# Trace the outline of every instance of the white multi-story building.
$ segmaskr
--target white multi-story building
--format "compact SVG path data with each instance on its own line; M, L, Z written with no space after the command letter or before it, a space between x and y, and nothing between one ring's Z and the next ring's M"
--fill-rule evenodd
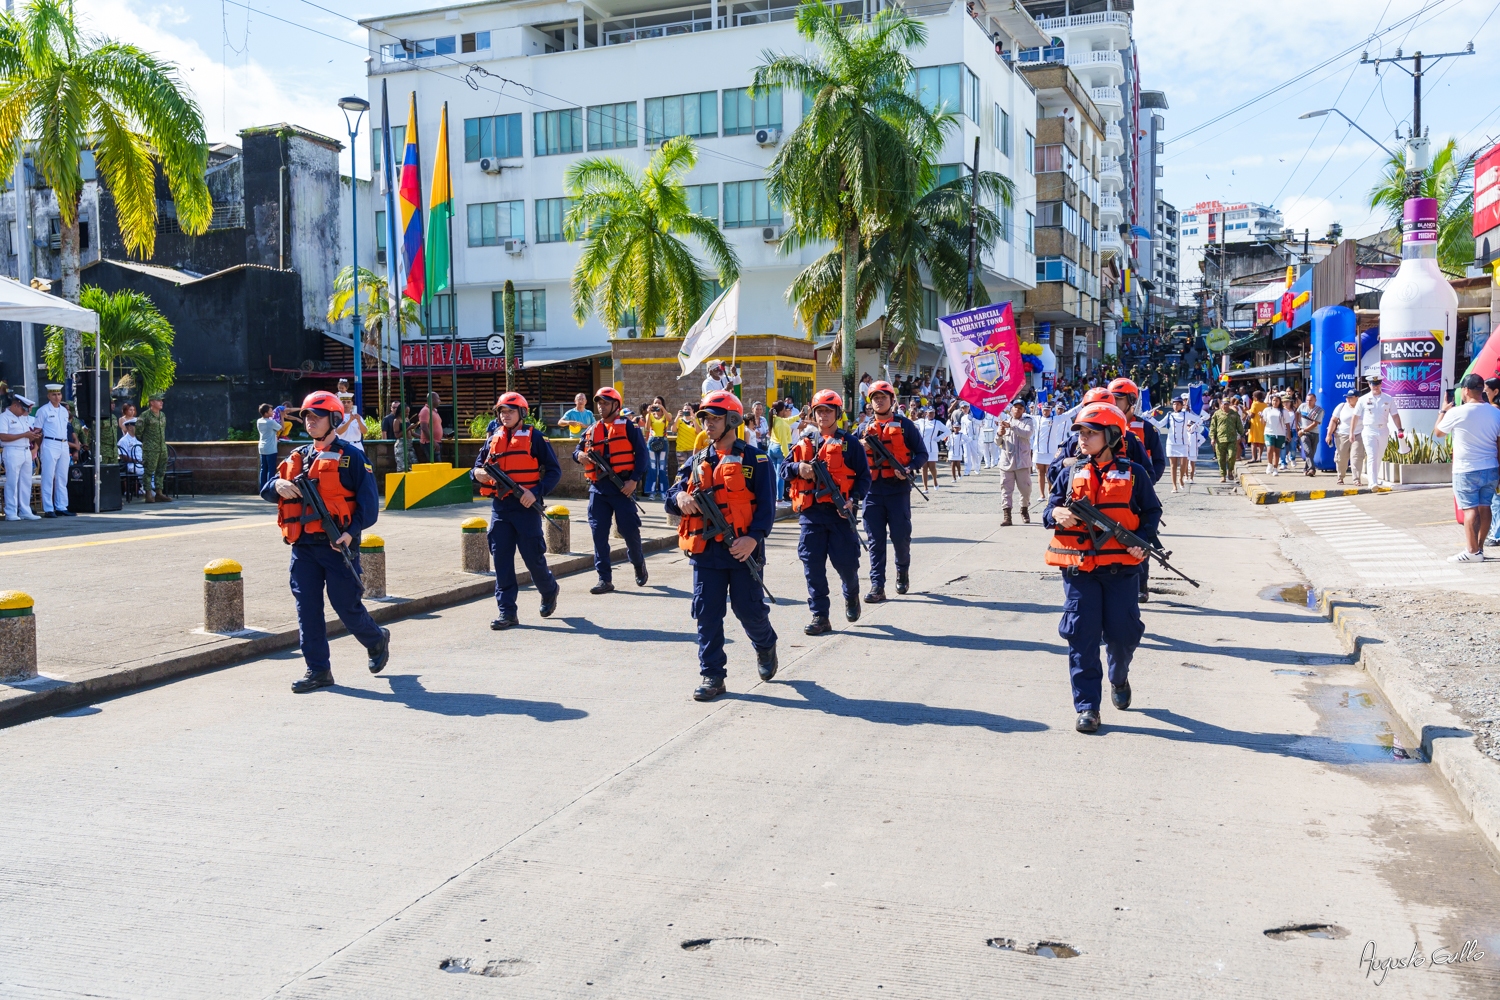
M1201 201L1181 214L1179 231L1181 251L1178 302L1182 305L1195 305L1202 285L1202 264L1205 248L1208 244L1263 241L1280 236L1283 231L1282 213L1276 208L1256 203L1240 203L1226 204L1219 201Z
M1179 302L1181 243L1179 214L1173 205L1157 197L1153 230L1153 279L1157 286L1153 295L1164 303L1175 304Z
M641 169L662 140L684 134L695 137L699 162L685 179L692 207L717 220L741 259L740 333L800 336L785 294L796 273L825 249L778 252L783 215L766 194L766 172L784 138L805 112L802 94L774 91L751 98L747 90L767 51L815 54L795 29L796 0L771 0L686 6L630 0L502 0L449 6L369 19L368 94L378 126L382 83L389 89L391 127L397 146L403 140L409 97L415 93L426 199L440 112L448 105L454 217L455 296L434 303L437 334L455 322L459 339L476 345L498 344L500 290L507 279L514 281L527 360L577 359L609 350L608 334L594 317L581 327L574 321L569 282L582 245L564 240L565 172L586 155L610 155ZM929 34L926 47L912 54L919 94L934 105L943 102L960 117L943 150L942 180L958 175L980 141L980 167L1012 178L1017 194L1004 239L983 255L981 276L993 300L1007 300L1034 286L1034 258L1027 234L1011 221L1035 207L1035 187L1028 158L1037 113L1034 93L999 52L1037 43L1041 34L1025 11L1007 2L992 16L979 4L951 2L913 7ZM373 205L361 204L361 232L383 232L373 214L382 209L383 179L376 169ZM864 17L879 5L843 4L846 12ZM961 307L933 300L932 317Z

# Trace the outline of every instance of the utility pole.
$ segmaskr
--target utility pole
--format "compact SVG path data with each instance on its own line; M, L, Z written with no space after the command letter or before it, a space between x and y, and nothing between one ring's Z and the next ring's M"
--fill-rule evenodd
M1406 157L1406 198L1419 197L1423 179L1430 162L1427 136L1424 131L1421 117L1422 83L1425 61L1427 70L1440 59L1476 54L1471 40L1462 51L1424 55L1420 50L1410 56L1404 56L1399 48L1393 57L1370 59L1367 52L1361 54L1361 64L1375 65L1377 73L1380 63L1390 63L1413 78L1413 116ZM1410 70L1402 64L1408 61L1412 63Z
M967 287L965 309L973 309L976 261L977 239L979 165L980 137L976 136L974 150L974 156L971 181L971 206L969 232Z

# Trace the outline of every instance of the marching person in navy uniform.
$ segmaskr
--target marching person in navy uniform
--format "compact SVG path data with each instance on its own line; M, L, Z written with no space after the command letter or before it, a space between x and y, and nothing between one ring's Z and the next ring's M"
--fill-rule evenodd
M774 523L776 471L763 451L738 439L737 430L743 419L743 405L731 391L720 389L708 392L696 412L705 430L707 444L685 462L678 482L667 491L666 511L680 515L678 547L687 553L693 568L692 614L697 623L700 683L693 693L694 700L709 701L724 693L727 657L724 651L724 621L728 603L755 649L760 679L769 681L777 671L776 637L760 587L746 563L752 559L764 566L763 544ZM705 521L691 492L708 488L733 531L733 538L705 538Z
M480 485L480 494L493 500L487 539L495 568L498 615L490 624L491 630L505 630L516 626L518 585L514 561L517 550L531 575L532 582L541 596L540 617L547 618L555 610L560 589L546 561L546 548L541 519L545 494L555 488L562 474L555 452L542 433L524 423L530 406L520 393L506 392L497 400L498 425L477 456L472 476ZM483 467L492 464L522 488L520 494L498 484Z
M641 519L632 495L646 474L648 462L646 442L638 425L621 415L624 400L612 385L598 389L594 396L599 418L585 431L572 455L574 461L583 465L589 484L588 518L594 546L594 564L599 580L589 593L597 595L613 592L610 532L612 518L626 544L627 555L634 568L637 586L646 586L648 575L641 539ZM600 456L623 482L623 491L584 458L588 450Z
M1126 548L1110 536L1095 540L1088 527L1064 505L1071 499L1086 499L1108 517L1142 537L1154 537L1162 510L1147 469L1120 455L1122 442L1129 434L1124 413L1108 403L1086 405L1076 418L1083 458L1055 481L1042 522L1055 531L1046 553L1046 564L1061 568L1065 602L1058 632L1069 643L1069 664L1077 731L1090 734L1099 730L1103 672L1099 650L1101 638L1106 647L1112 702L1120 711L1130 707L1129 666L1143 633L1136 582L1145 553L1141 548Z
M295 694L333 685L322 593L348 630L367 648L369 672L378 674L389 660L389 631L378 626L361 603L362 586L335 547L347 548L357 568L360 535L378 519L379 501L375 478L362 450L337 436L336 429L344 420L344 406L335 394L319 390L305 397L301 412L306 430L314 442L296 449L279 465L277 478L268 481L260 492L263 499L278 504L278 525L291 548L290 585L297 607L300 645L307 667L305 676L291 685ZM331 540L310 505L304 505L295 479L304 472L317 484L319 496L343 533Z
M896 392L888 381L880 380L869 386L866 394L875 415L865 430L865 445L871 481L863 512L863 518L869 545L871 590L864 598L869 603L884 603L887 559L887 533L895 554L897 594L906 594L909 587L912 477L918 475L928 459L922 436L912 421L895 411ZM872 435L876 436L900 466L899 470L874 450L868 442Z
M860 542L853 525L859 503L870 489L870 472L865 449L860 440L836 425L842 412L842 398L834 390L822 390L813 396L812 406L819 433L808 432L795 446L784 468L793 510L798 513L801 533L797 552L804 565L812 620L804 629L806 635L818 635L833 631L829 619L830 603L826 564L831 561L841 580L847 622L857 622L861 612L859 585ZM817 482L811 461L818 459L824 461L837 488L845 497L848 521L837 511L836 502Z
M1125 416L1130 435L1140 443L1147 457L1145 462L1131 454L1131 460L1140 463L1150 476L1153 485L1159 482L1167 467L1167 461L1164 444L1155 425L1144 419L1136 409L1140 393L1139 387L1130 379L1121 377L1109 382L1109 389L1116 399L1115 404ZM1141 561L1138 579L1139 600L1145 602L1149 600L1149 581L1150 559ZM1148 541L1156 545L1159 541L1154 529L1151 534L1141 534Z

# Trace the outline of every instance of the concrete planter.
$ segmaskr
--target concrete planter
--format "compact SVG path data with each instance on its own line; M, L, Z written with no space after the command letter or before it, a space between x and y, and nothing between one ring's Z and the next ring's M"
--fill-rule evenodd
M1452 463L1437 463L1407 464L1382 462L1382 478L1389 482L1402 485L1422 485L1452 483Z

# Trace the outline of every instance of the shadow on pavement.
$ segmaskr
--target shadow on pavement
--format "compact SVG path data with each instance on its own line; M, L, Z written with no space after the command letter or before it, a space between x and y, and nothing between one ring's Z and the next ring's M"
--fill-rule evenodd
M1282 733L1258 733L1233 730L1192 718L1164 709L1137 709L1138 714L1178 728L1174 730L1108 723L1100 729L1101 735L1116 732L1150 736L1177 742L1210 744L1241 747L1248 750L1323 763L1344 764L1392 761L1392 749L1377 742L1358 742L1335 739L1325 736Z
M1202 644L1178 638L1167 637L1147 632L1140 647L1141 651L1168 651L1180 653L1203 655L1218 655L1234 657L1244 660L1283 664L1303 664L1308 654L1294 650L1238 646L1227 644ZM1298 619L1304 622L1317 619Z
M392 688L389 694L337 685L330 690L346 696L360 699L403 704L412 709L453 717L478 717L496 715L527 715L540 722L574 721L588 717L586 711L566 707L558 703L505 698L483 693L431 692L422 686L419 675L396 675L385 678Z
M864 626L852 626L859 629L858 636L891 641L907 642L943 648L976 651L1005 652L1038 652L1066 656L1067 646L1059 643L1048 643L1014 639L1005 639L972 635L937 635L916 633L887 624L872 624Z
M647 628L615 628L599 625L581 617L564 617L557 620L567 625L566 629L541 625L531 626L531 631L594 635L607 640L663 642L696 642L696 633L692 631L678 632Z
M1327 620L1314 611L1299 613L1247 611L1222 609L1211 607L1185 604L1153 597L1153 600L1142 606L1142 611L1154 611L1159 613L1205 615L1274 624L1291 624L1314 623Z
M984 610L1044 614L1060 614L1062 610L1062 600L1055 604L1040 604L1029 602L1009 602L1002 600L970 600L955 596L927 591L920 595L930 602L952 606L972 607Z
M816 710L833 716L863 719L870 722L899 725L936 725L980 728L999 733L1025 733L1045 731L1051 728L1043 723L1030 720L1017 719L976 710L936 707L920 703L848 698L837 694L810 680L790 680L781 682L801 695L802 700L752 693L731 695L735 700L760 703L775 707Z

